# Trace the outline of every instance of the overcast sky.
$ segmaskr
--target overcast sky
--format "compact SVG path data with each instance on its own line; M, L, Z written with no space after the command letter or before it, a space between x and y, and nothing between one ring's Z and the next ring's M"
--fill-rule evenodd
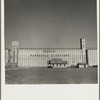
M92 48L97 47L97 40L96 21L96 0L5 0L5 43L7 48L10 47L11 47L11 41L14 40L18 39L20 42L20 47L35 48L79 48L80 46L80 39L81 37L85 37L86 39L86 47L89 48L94 47Z

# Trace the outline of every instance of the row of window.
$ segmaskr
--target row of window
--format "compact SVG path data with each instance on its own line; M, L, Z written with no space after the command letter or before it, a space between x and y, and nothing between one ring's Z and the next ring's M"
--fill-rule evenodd
M49 57L49 55L29 55L32 57ZM52 55L50 56L60 57L65 56L63 57L69 56L69 54L66 54L62 55Z
M43 53L54 52L56 51L54 50L43 50Z

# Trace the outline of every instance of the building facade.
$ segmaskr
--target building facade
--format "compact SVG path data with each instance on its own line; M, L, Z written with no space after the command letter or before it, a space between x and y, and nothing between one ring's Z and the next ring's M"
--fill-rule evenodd
M12 41L12 44L11 49L6 49L5 52L5 62L7 66L10 63L12 63L18 66L19 67L47 67L48 65L48 63L47 62L52 59L62 59L62 61L67 61L67 64L65 66L61 65L62 66L58 65L56 66L64 67L68 67L77 65L79 63L84 63L90 66L97 65L97 50L95 49L86 49L85 42L85 38L81 38L80 41L80 48L70 48L72 49L66 48L19 48L19 42L17 41Z

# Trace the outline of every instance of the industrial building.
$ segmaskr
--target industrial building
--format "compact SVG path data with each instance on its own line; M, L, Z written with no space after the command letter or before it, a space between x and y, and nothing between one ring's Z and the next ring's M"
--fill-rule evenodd
M19 48L19 41L12 41L11 48L6 48L5 53L5 64L6 66L13 65L19 67L47 67L49 63L47 62L53 59L55 59L52 64L53 67L58 67L60 68L65 67L69 67L79 65L81 67L94 66L96 65L97 67L97 49L86 49L85 42L85 38L81 38L80 41L80 48L70 48L72 49L68 48ZM61 61L67 63L62 64ZM60 59L62 60L59 60Z

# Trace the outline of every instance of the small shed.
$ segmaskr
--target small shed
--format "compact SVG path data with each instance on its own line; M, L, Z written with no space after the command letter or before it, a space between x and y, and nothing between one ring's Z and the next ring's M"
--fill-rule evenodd
M69 63L66 61L61 60L63 59L58 58L53 58L47 62L49 66L65 66Z
M85 63L77 63L78 68L87 68L87 64Z

